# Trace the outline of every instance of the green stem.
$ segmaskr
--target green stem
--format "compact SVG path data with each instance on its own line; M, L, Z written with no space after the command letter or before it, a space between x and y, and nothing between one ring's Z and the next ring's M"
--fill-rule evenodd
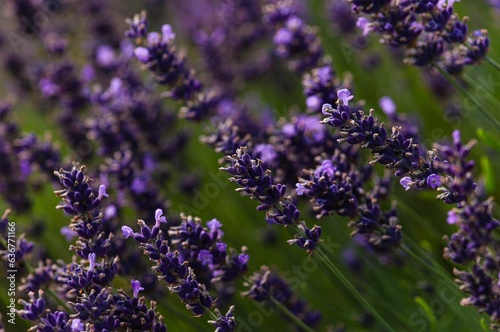
M65 309L68 314L74 311L73 310L73 309L56 294L48 287L45 289L43 289L44 292L49 294L55 301Z
M492 90L492 87L489 87L484 84L481 83L481 86L486 90L486 94L480 94L489 101L491 105L495 107L496 109L500 108L500 101L497 100L488 90ZM471 87L475 85L475 80L473 79L468 75L464 73L462 77L465 81L466 84Z
M485 56L484 59L494 67L498 70L500 70L500 64L498 63L490 57L489 56Z
M487 55L485 55L484 59L490 64L498 70L500 70L500 64ZM472 50L472 48L470 44L466 42L463 42L465 43L461 43L465 46L470 50Z
M395 332L395 331L382 317L373 307L359 292L345 276L341 272L330 260L323 252L320 247L316 247L316 251L319 256L327 266L333 273L344 285L373 315L377 320L381 323L390 331Z
M456 82L454 78L438 65L433 65L447 80L451 85L465 97L471 101L478 109L483 116L490 122L500 131L500 125L495 118L492 117L481 105L477 98L471 95L471 92L467 91L466 89Z
M303 330L309 332L315 332L314 330L307 325L280 302L278 300L271 296L270 298L273 303L285 316L289 318Z
M322 246L321 242L315 250L315 251L321 259L333 273L344 285L373 315L373 316L389 330L395 332L391 327L373 307L343 274L323 252L321 248ZM295 224L295 230L303 236L305 236L304 232Z

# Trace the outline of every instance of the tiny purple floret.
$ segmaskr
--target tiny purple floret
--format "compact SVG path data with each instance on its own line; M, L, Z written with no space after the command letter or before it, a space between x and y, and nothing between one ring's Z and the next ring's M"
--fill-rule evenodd
M157 209L155 212L155 216L156 224L155 224L158 228L161 223L167 223L166 217L162 215L164 214L163 213L162 209Z
M145 289L142 286L141 288L140 282L138 280L132 279L131 282L132 287L133 291L133 297L136 298L137 298L140 291Z
M95 253L91 253L88 255L89 265L89 271L93 271L95 269L96 261L96 255Z
M410 189L411 189L411 184L413 183L411 178L409 177L403 177L402 179L401 177L400 183L405 189L406 191Z
M435 189L441 185L441 181L440 176L433 173L434 174L429 175L426 180L427 185L433 189Z
M447 216L447 223L451 225L456 224L458 220L458 217L454 210L449 210Z
M144 64L148 62L149 60L150 53L148 49L144 47L137 47L134 51L134 53L137 58L140 62Z
M130 237L133 233L133 231L131 227L127 226L122 226L121 228L122 232L125 237L126 238Z
M348 89L341 89L337 91L337 95L340 100L341 100L343 105L348 105L348 101L352 99L354 97Z

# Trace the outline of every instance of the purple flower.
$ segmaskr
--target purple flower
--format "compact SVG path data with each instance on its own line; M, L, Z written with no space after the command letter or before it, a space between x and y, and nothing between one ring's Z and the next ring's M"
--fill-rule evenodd
M213 255L207 250L200 250L197 259L203 265L208 265L212 264L213 260Z
M76 332L83 331L85 328L84 324L82 323L80 319L76 318L75 317L72 321L71 326L71 330L72 332Z
M65 236L66 240L67 241L71 241L74 237L78 236L78 235L75 231L71 230L68 226L63 226L60 231L61 234Z
M161 209L157 209L155 212L155 222L156 220L155 226L158 227L159 227L161 223L167 223L166 217L164 216L163 215L163 210Z
M333 110L333 108L331 104L325 103L322 107L322 111L323 115L328 116L330 116Z
M219 229L222 227L222 223L218 220L214 218L206 223L206 225L210 231L211 235L212 234L218 233L218 237L219 236L223 235L223 232Z
M122 226L121 228L122 232L125 237L126 238L130 237L133 233L133 231L131 227L127 226Z
M106 219L110 219L116 216L118 212L117 206L113 204L108 206L107 206L104 211L104 216Z
M147 41L149 45L158 44L160 40L160 36L159 33L155 32L149 32L147 36Z
M269 144L259 144L255 146L254 151L255 155L260 159L269 164L276 160L278 156L278 155L273 145Z
M447 216L447 223L451 225L456 224L459 219L458 216L455 211L451 210L449 210Z
M371 25L369 20L365 17L359 17L355 25L363 31L363 35L368 35L373 29Z
M452 134L453 143L456 145L460 145L461 143L461 135L459 130L457 129L458 130L454 130Z
M274 42L277 44L286 44L290 43L293 39L293 35L291 31L285 28L280 28L276 33L274 37Z
M161 27L162 37L162 42L166 43L167 44L174 40L176 35L173 31L171 26L168 24L166 24Z
M103 45L98 48L96 54L96 60L99 65L103 67L109 67L113 65L116 56L114 51L113 48L108 45Z
M137 47L134 51L134 53L137 58L141 63L145 64L149 61L150 53L148 49L144 47Z
M309 96L306 100L306 106L310 109L315 110L319 108L321 104L322 101L321 98L315 95L311 96Z
M108 197L110 196L106 193L106 189L105 185L100 185L98 192L98 194L97 199L101 200L103 196L104 197Z
M433 189L435 189L441 185L441 181L440 176L433 173L434 174L429 175L426 180L427 185Z
M94 271L96 264L96 254L94 253L90 253L88 257L89 263L90 264L89 267L88 271L92 272L93 271Z
M342 105L348 105L348 101L352 99L354 97L348 89L341 89L337 91L337 95L340 100L342 101Z
M393 115L396 111L396 106L394 102L391 97L385 96L381 98L380 97L379 104L383 112L387 115Z
M302 196L300 195L304 195L306 189L302 183L296 183L296 188L297 186L296 191L297 195Z
M404 187L406 191L410 189L413 184L412 179L409 177L404 177L400 179L400 184Z
M133 297L136 298L137 298L140 291L145 289L142 286L141 288L140 282L138 280L132 279L131 282L132 287L133 291Z
M147 188L146 180L142 177L140 176L134 178L130 186L131 191L136 194L138 195L142 194L146 192Z

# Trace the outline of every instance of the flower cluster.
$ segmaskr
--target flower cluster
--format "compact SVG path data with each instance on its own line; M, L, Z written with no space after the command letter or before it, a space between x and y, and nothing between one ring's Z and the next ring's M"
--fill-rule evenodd
M466 159L475 141L463 145L459 130L453 131L453 141L451 145L436 145L435 149L422 155L420 146L413 143L413 138L407 139L398 127L394 127L390 137L383 125L373 115L373 109L368 116L360 110L351 110L347 102L353 98L348 90L339 90L336 110L329 104L323 105L323 112L327 117L321 122L340 129L342 137L340 141L370 149L375 158L372 162L382 164L394 171L395 175L401 177L400 183L406 190L417 189L425 189L439 191L437 198L448 204L454 204L455 208L448 212L447 222L458 226L457 232L446 238L447 246L444 251L444 257L457 264L466 266L473 263L471 271L455 270L460 288L471 296L461 301L463 305L473 305L489 315L495 320L500 316L497 305L498 297L495 290L500 270L494 250L498 247L498 241L492 234L499 224L492 214L493 205L491 199L481 200L476 191L476 184L472 176L474 162Z
M271 306L275 306L275 302L277 302L284 306L296 317L302 321L306 325L310 327L315 327L319 322L321 318L321 313L310 309L305 301L297 297L285 280L274 273L267 267L263 266L260 271L255 272L249 279L246 285L249 289L242 294L255 301L266 303Z
M33 134L22 134L17 123L11 120L9 115L12 111L13 107L12 102L1 100L0 106L0 193L12 209L16 211L28 211L31 207L32 203L29 197L29 188L36 187L37 181L28 179L37 169L39 175L44 178L53 171L54 167L60 163L60 155L57 147L52 144L49 139L42 141Z
M157 83L168 87L168 97L187 104L182 113L183 117L193 120L201 120L211 113L218 100L218 95L211 93L201 93L202 85L195 75L194 70L188 67L185 60L185 56L179 53L177 49L173 44L175 36L171 26L167 24L162 26L161 33L155 32L148 32L145 38L137 38L137 25L141 26L141 34L147 33L147 24L142 23L146 20L144 12L142 15L133 19L128 21L130 28L125 34L135 39L143 46L137 46L134 50L135 57L153 73Z
M104 288L99 292L93 290L88 294L83 295L78 302L73 304L76 312L76 317L83 322L86 322L87 326L99 331L110 331L122 328L129 330L145 331L166 332L167 328L163 320L163 316L159 315L156 311L156 303L152 300L148 309L147 305L144 297L138 297L138 293L142 289L137 281L132 280L133 297L128 296L125 292L121 291L116 292L109 288Z
M235 255L227 255L226 244L220 241L223 233L219 230L220 222L213 220L207 224L209 229L202 227L199 220L186 217L181 225L170 230L171 240L171 245L168 240L163 237L160 227L162 223L167 223L162 211L158 209L155 214L155 225L151 228L142 220L138 221L140 232L134 232L129 226L122 226L122 232L126 238L131 237L135 240L148 258L157 264L151 268L160 275L160 279L166 283L170 291L177 294L188 310L191 310L193 314L200 316L209 312L218 318L210 323L218 329L229 328L223 331L234 331L236 327L230 311L226 316L222 316L218 310L214 315L210 310L215 306L215 302L208 291L206 285L199 281L190 263L208 266L212 276L211 282L218 282L229 283L236 277L246 272L246 266L249 256L245 254ZM176 248L176 243L182 251L172 251L171 246Z
M246 147L240 147L235 155L226 157L230 164L228 167L221 167L220 170L226 172L232 176L229 181L236 182L240 187L235 191L242 191L249 195L251 199L258 200L260 204L257 208L257 210L266 212L266 221L272 224L276 224L284 226L299 225L300 211L294 203L292 198L286 192L286 186L280 183L275 184L270 174L270 170L263 167L261 159L252 159L248 153ZM320 241L321 227L315 226L314 231L302 225L304 234L310 234L312 232L316 235L305 238L299 234L298 236L299 240L290 240L300 247L311 252Z
M352 1L354 12L369 14L368 18L360 15L356 25L361 29L365 35L377 31L382 37L380 42L395 47L407 47L407 53L406 62L412 65L421 66L439 65L451 74L459 74L465 65L478 64L484 59L489 47L489 40L486 30L477 30L468 36L467 18L460 19L453 9L454 0L426 1L415 1L411 0L394 2L386 0L382 1Z

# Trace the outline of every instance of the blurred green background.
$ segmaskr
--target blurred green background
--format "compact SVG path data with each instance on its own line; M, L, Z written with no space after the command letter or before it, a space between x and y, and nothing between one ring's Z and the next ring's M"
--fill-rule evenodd
M412 257L401 250L399 262L388 263L354 245L349 235L348 220L337 216L316 221L304 205L302 215L310 226L314 223L323 226L323 235L338 246L332 259L346 276L393 327L397 331L486 331L488 325L474 308L460 306L461 293L453 283L452 265L442 258L444 244L443 235L452 233L455 229L446 223L447 206L434 198L434 193L405 192L397 184L393 196L397 203L404 234L404 244L418 257ZM379 97L392 96L401 113L414 114L421 119L420 131L425 142L448 140L453 129L461 129L463 140L478 139L479 143L473 150L472 158L477 161L477 181L485 181L490 195L497 196L500 167L500 155L493 145L480 139L477 134L478 128L482 128L498 142L500 133L475 111L462 110L470 116L459 121L446 121L444 102L433 94L422 70L404 65L392 51L377 42L377 36L371 36L369 45L362 49L352 46L352 37L339 35L328 21L324 1L309 1L306 19L307 24L319 26L323 43L339 75L352 74L355 88L355 99L362 99L382 117L378 104ZM171 201L171 212L195 213L204 220L218 219L222 222L226 242L233 247L247 246L250 257L250 272L257 270L262 264L293 277L301 276L297 293L308 301L312 309L322 310L323 316L319 330L343 326L349 331L378 331L383 329L377 322L367 328L363 323L365 310L359 303L325 267L296 247L290 247L285 241L293 236L293 230L266 225L263 213L256 211L256 203L234 192L235 185L227 181L216 197L208 198L209 204L199 211L185 211L193 205L193 196L183 194L173 186L164 190ZM46 229L35 241L46 248L49 256L70 261L72 256L67 244L59 229L69 222L68 218L54 208L58 201L49 185L32 195L36 202L31 214L13 214L10 218L18 223L18 229L27 228L36 220L45 221ZM194 133L184 156L192 173L204 175L199 189L202 194L212 180L210 173L224 179L218 172L220 156L196 138L205 132L203 126L181 120L179 125ZM485 1L463 1L454 5L459 14L470 16L469 29L488 28L491 43L490 57L500 62L500 14L494 12ZM280 79L287 82L286 86L270 81L250 88L267 104L277 110L287 110L295 106L304 109L304 101L299 78L289 74ZM261 325L251 331L284 331L287 323L276 311L268 315L266 309L237 294L235 300L237 320L243 325L262 320ZM205 318L193 318L174 295L157 300L170 331L210 331L211 327L205 322ZM22 100L16 105L14 118L18 120L24 131L42 135L49 130L56 140L61 134L55 123L40 112L36 100ZM491 93L500 101L500 71L485 63L475 68L467 68L466 73L477 85L469 92L480 98L484 95L479 87L486 82L491 82ZM132 0L118 4L114 4L117 17L130 17L143 8ZM353 272L343 263L342 254L346 250L356 253L362 267L360 271ZM492 116L499 120L500 110L483 98L480 102ZM3 320L8 331L23 331L29 326L18 317L15 328L6 323L5 314ZM163 22L154 22L153 29L171 21L171 11L155 13L154 18L164 17ZM374 55L379 57L380 65L373 70L362 65ZM9 94L9 80L1 74L1 96ZM6 292L0 291L0 305L2 314L8 299ZM2 268L0 275L0 289L6 289L6 279ZM453 98L456 103L464 104L464 96L457 93ZM90 165L88 172L91 176L97 169L97 165ZM136 225L132 214L125 222L129 225ZM116 285L128 287L126 280L118 280ZM310 269L309 273L298 273L297 268ZM178 39L176 43L189 45L189 41ZM0 202L1 212L7 207L4 202Z

